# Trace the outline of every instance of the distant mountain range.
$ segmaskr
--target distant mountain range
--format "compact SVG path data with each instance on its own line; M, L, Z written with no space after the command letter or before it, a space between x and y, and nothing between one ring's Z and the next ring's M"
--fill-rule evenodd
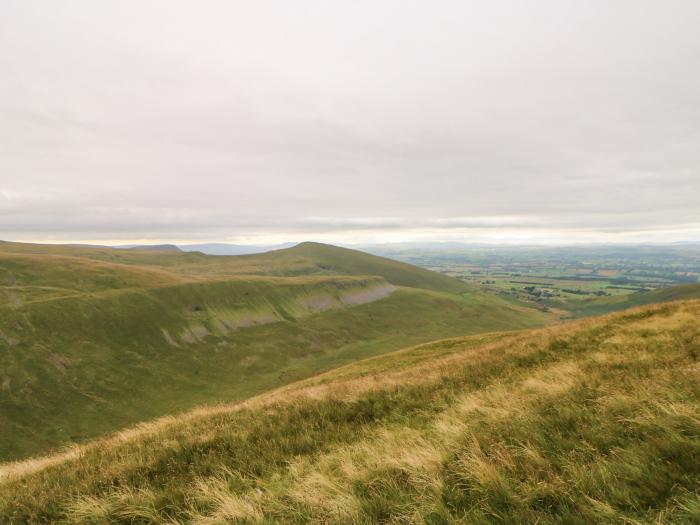
M700 246L700 242L688 241L686 242L664 243L617 244L600 244L557 246L534 245L517 245L457 242L407 242L364 244L347 244L337 243L336 246L359 250L376 255L389 256L396 256L401 252L442 251L449 251L469 249L514 250L540 249L559 250L620 249L626 250L682 248ZM277 244L259 245L234 244L226 243L168 244L143 245L135 244L109 246L86 244L73 244L77 247L107 247L119 249L158 251L200 252L207 255L216 255L223 256L256 254L276 250L284 249L296 246L297 242L286 242ZM0 241L4 243L10 241Z
M135 244L111 246L111 248L134 250L159 251L196 252L200 252L209 255L241 255L262 253L274 250L289 248L294 246L299 243L288 242L286 243L271 245L246 245L223 243L183 244L181 245L169 244L141 245Z
M185 252L199 252L210 255L240 255L260 253L275 250L289 248L294 246L298 243L289 242L285 243L272 245L245 245L222 243L213 243L193 244L179 245L176 247Z
M178 246L171 244L160 244L156 245L127 245L113 246L113 248L120 249L138 250L155 251L175 251L179 252L182 251Z

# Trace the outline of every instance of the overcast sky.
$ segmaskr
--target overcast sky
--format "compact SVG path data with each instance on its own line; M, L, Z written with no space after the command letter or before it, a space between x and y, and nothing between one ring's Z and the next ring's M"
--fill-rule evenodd
M531 242L700 240L700 0L376 1L69 1L3 0L0 4L0 238L8 240L131 242L191 241L264 242L311 239L335 242L430 240Z

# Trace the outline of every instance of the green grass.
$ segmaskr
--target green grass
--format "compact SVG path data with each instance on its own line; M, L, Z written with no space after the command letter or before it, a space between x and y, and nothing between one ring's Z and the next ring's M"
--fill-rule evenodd
M309 261L322 271L336 274L353 275L377 275L382 276L395 285L455 293L461 293L475 290L472 286L453 278L437 273L425 270L417 271L418 267L390 259L371 255L355 250L331 246L319 243L306 242L300 244L293 248L283 251L286 257L305 260ZM281 250L260 256L249 256L253 258L276 258Z
M519 333L484 334L428 344L354 363L258 397L240 405L207 409L173 420L164 420L38 463L18 464L2 485L0 513L6 523L452 523L697 523L700 519L700 301L689 301L650 306L605 317Z
M28 256L39 256L57 258L78 258L80 262L91 261L135 267L140 271L156 270L191 278L223 278L248 274L285 276L304 275L365 275L381 276L394 285L455 293L462 293L474 290L472 286L455 279L408 264L354 250L319 243L305 242L292 248L259 254L236 256L209 256L196 252L187 253L171 251L135 250L119 250L101 247L29 244L19 243L0 243L0 253Z
M650 291L610 297L591 298L579 302L572 313L577 317L582 317L601 314L642 305L658 303L679 300L695 299L700 298L700 284L686 284Z
M197 254L7 243L0 248L0 460L10 460L48 452L66 444L84 441L141 421L186 410L200 404L235 401L355 360L433 339L494 330L508 330L544 324L544 315L464 287L458 281L407 265L348 250L313 244L267 254L242 257L214 257Z

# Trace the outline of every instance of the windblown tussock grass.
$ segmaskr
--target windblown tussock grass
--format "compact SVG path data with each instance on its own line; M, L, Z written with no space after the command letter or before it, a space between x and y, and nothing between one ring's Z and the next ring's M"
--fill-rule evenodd
M700 521L700 388L696 372L700 301L642 308L620 314L522 333L447 340L395 353L393 370L387 356L362 363L340 369L235 405L205 408L179 419L165 419L81 448L61 459L47 458L44 465L15 469L4 483L0 504L6 522L135 523L494 523L695 523Z

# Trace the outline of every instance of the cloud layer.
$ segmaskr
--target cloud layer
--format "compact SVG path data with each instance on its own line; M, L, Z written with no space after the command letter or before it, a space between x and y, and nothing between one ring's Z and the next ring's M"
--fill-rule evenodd
M700 240L700 35L700 2L688 1L493 2L223 2L117 2L9 0L0 9L0 238L32 240L280 240L310 238L346 241L431 239L470 240Z

